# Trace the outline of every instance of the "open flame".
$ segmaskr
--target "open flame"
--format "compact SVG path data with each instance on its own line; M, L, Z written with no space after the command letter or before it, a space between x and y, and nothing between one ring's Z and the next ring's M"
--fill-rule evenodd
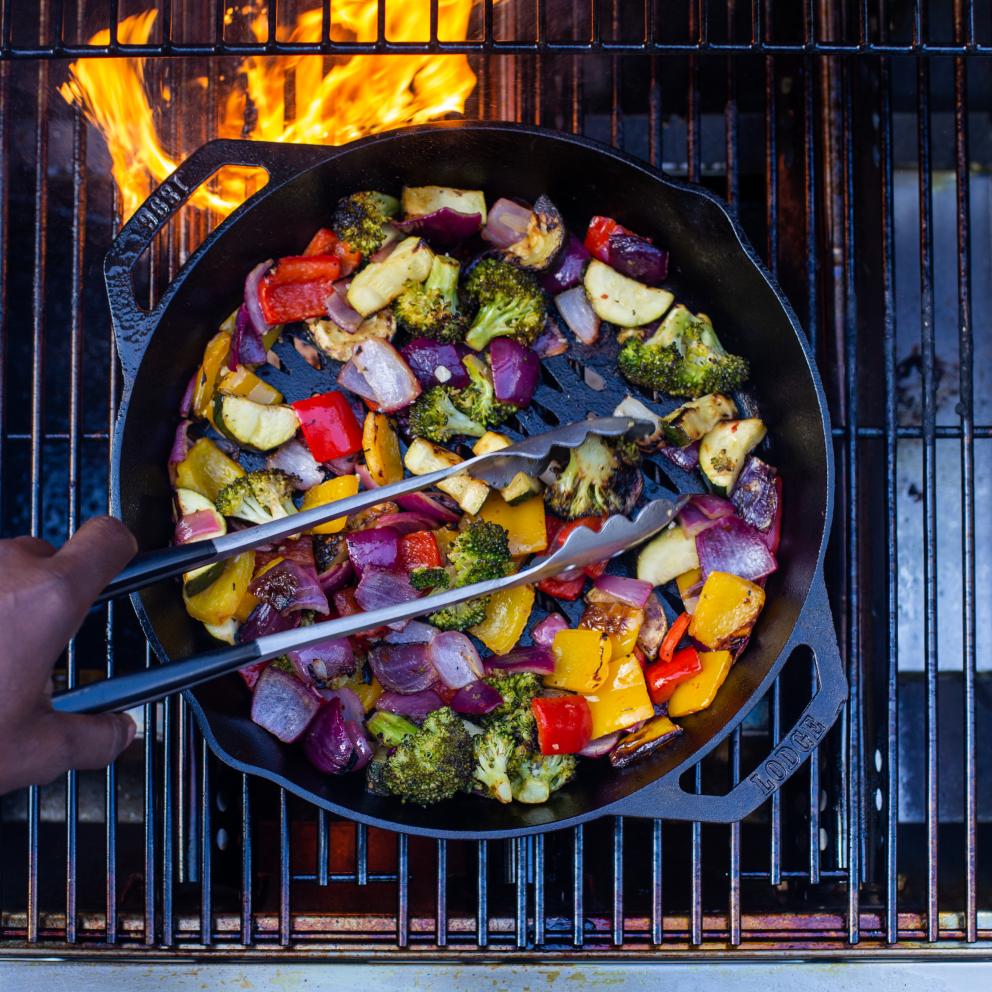
M361 55L331 60L316 56L249 56L237 66L238 81L221 107L217 136L287 142L338 144L403 125L421 123L463 110L477 80L464 55L386 55ZM148 92L144 58L92 59L74 61L60 92L69 103L77 105L105 137L125 219L132 214L154 188L175 169L179 162L163 145L156 126L153 101L168 103L173 95L164 86L153 96ZM374 42L377 36L377 0L334 0L332 34L335 39ZM429 37L429 4L412 0L392 0L386 3L386 37L391 41L426 41ZM225 216L247 197L245 170L227 169L199 188L190 202ZM438 36L445 40L465 39L474 0L438 0ZM158 11L150 10L121 20L117 37L121 44L145 44L152 32ZM301 14L292 28L280 34L280 41L318 42L322 33L321 7ZM259 42L267 39L266 13L230 8L227 19L246 14L251 32ZM93 34L91 45L109 44L108 29ZM294 110L287 116L287 90Z

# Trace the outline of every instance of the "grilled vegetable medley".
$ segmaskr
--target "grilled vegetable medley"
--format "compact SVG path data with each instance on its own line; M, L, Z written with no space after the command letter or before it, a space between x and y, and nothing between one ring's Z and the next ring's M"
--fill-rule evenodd
M781 478L756 452L767 431L760 418L740 416L733 394L748 378L748 362L723 345L710 319L676 301L665 285L668 253L609 217L592 217L581 241L546 195L529 206L505 197L489 204L480 191L421 186L400 192L362 191L345 196L299 255L261 262L246 277L243 302L208 343L184 398L168 469L175 488L176 543L207 539L441 468L511 443L517 410L529 405L541 379L541 362L574 347L579 356L609 334L630 393L615 412L653 421L656 431L638 443L591 437L541 479L520 474L499 491L460 473L433 490L409 495L184 575L182 593L187 611L217 639L232 643L511 574L531 556L556 548L576 526L598 529L609 514L630 512L643 494L642 459L660 454L705 482L672 525L638 551L636 575L607 574L605 563L433 612L419 620L324 642L242 670L254 722L287 744L297 743L323 773L364 772L369 790L428 805L465 791L502 802L541 803L575 776L580 756L626 768L682 733L677 720L709 707L743 648L764 605L764 579L775 570L781 518ZM273 347L283 334L327 379L324 391L290 404L272 384ZM555 607L582 598L585 606L575 627Z

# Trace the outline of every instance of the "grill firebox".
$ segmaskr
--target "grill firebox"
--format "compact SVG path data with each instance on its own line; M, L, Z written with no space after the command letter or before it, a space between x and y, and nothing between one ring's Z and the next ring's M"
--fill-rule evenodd
M291 56L335 65L354 55L466 54L478 80L465 112L587 134L716 191L730 202L797 311L815 348L831 405L837 469L835 518L827 578L852 692L843 716L808 764L753 816L731 827L617 819L510 842L429 841L340 821L212 759L180 698L143 709L138 740L106 774L83 773L0 800L0 951L26 954L196 952L411 958L585 955L646 958L723 952L832 953L863 948L923 953L936 947L988 953L992 935L992 758L977 742L992 723L992 614L978 600L992 578L992 533L985 513L992 491L992 262L992 11L987 0L924 3L614 0L479 3L462 42L443 34L445 0L423 0L429 35L407 43L386 36L386 0L381 0L371 41L342 36L332 3L264 3L261 41L226 4L159 0L156 30L138 47L120 44L118 25L153 2L106 5L63 1L20 6L4 0L0 13L0 534L34 533L60 544L83 518L106 509L110 431L121 388L99 268L122 217L102 138L58 92L71 58L144 57L148 92L171 95L152 104L157 132L177 159L217 134L219 106L242 82L243 59ZM745 724L689 776L688 788L722 792L764 758L810 698L810 659L798 656ZM65 685L154 663L127 603L95 610L66 655ZM220 216L187 207L150 251L142 276L150 303ZM289 26L308 8L318 12L316 41L289 41ZM105 43L85 40L109 26Z

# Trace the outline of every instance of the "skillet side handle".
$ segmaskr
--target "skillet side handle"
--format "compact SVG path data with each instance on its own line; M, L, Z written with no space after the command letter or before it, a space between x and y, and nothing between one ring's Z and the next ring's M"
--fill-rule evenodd
M790 653L803 644L812 650L816 666L818 689L792 729L784 735L772 753L759 764L755 770L724 796L689 793L680 788L678 773L671 774L617 805L615 812L625 815L668 818L689 821L728 823L741 820L755 810L795 772L820 742L837 719L848 694L848 686L822 573L818 573L787 649Z
M126 379L132 379L160 313L181 281L178 277L152 310L143 309L136 300L132 280L132 270L156 235L203 183L224 166L245 166L263 168L269 177L266 185L235 210L225 223L238 214L256 197L308 167L319 163L334 153L334 148L264 142L218 139L205 144L195 151L167 178L154 190L123 227L105 257L104 276L121 365ZM194 252L187 265L197 256Z

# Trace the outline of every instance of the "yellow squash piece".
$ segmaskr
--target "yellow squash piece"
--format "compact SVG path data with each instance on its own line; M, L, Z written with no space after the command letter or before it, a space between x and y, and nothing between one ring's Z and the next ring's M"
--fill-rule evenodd
M331 503L357 494L359 490L359 479L357 475L345 475L329 479L306 491L300 509L305 510ZM312 532L316 534L329 534L338 533L346 527L347 517L343 516L312 527Z
M472 446L473 454L477 456L499 450L504 448L510 446L511 442L507 436L493 431L486 431Z
M611 648L608 638L599 631L576 629L564 629L556 634L552 646L555 664L554 673L545 677L545 686L583 693L591 693L601 685L607 677Z
M592 739L624 729L653 716L654 710L646 686L643 671L637 658L631 654L612 660L609 664L605 681L591 694L586 694L592 717Z
M699 652L702 670L692 678L678 685L668 703L668 713L670 717L683 717L700 711L710 706L729 672L733 662L733 655L728 651Z
M512 650L519 640L529 620L535 597L534 589L530 586L520 586L497 591L491 595L487 604L485 620L470 628L470 632L475 636L492 652L499 655L505 654Z
M370 412L366 415L363 427L363 451L367 468L374 482L380 486L396 483L403 479L403 464L397 435L391 424L389 417L382 413Z
M220 491L226 485L245 474L244 469L235 461L229 457L209 438L201 438L193 444L184 460L176 466L176 488L189 489L215 502Z
M713 572L708 577L701 591L689 629L690 636L703 645L713 650L729 648L748 635L763 607L765 600L764 590L754 583L725 572Z
M230 619L238 614L239 607L253 576L255 555L253 551L248 551L229 560L219 578L203 591L191 596L183 595L187 611L193 618L214 626L226 623Z
M263 405L282 404L284 397L280 391L263 380L250 370L239 364L233 372L228 370L222 373L217 383L217 391L226 395L233 395L242 397Z
M222 331L215 335L207 344L201 365L197 373L192 405L193 412L197 417L206 418L211 417L212 401L219 375L230 350L231 335Z
M501 525L508 533L510 552L513 556L526 555L544 551L547 547L547 533L544 502L541 496L534 496L511 507L498 492L492 491L489 495L479 514L480 519Z
M611 647L611 657L618 658L631 654L637 642L639 633L644 621L644 610L617 602L605 602L595 601L588 604L579 622L579 628L600 631L608 637Z
M697 588L701 581L701 569L697 568L685 572L675 578L676 584L683 603L684 611L692 615L698 602L700 590ZM690 593L695 588L695 594Z

